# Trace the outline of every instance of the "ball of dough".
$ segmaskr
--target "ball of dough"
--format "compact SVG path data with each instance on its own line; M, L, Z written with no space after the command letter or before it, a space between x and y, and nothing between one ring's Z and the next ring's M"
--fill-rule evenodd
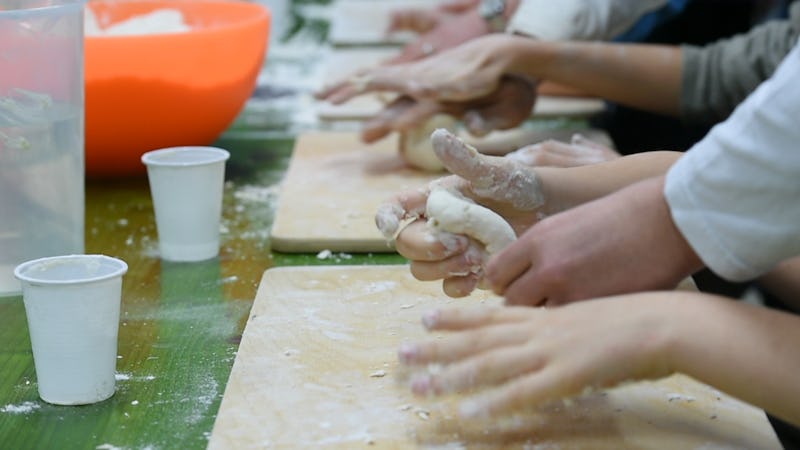
M431 135L436 129L443 128L453 131L456 129L457 120L450 116L445 114L438 114L433 116L423 124L411 130L401 133L399 141L399 152L402 158L411 166L429 172L440 172L444 170L444 167L435 154L431 140Z

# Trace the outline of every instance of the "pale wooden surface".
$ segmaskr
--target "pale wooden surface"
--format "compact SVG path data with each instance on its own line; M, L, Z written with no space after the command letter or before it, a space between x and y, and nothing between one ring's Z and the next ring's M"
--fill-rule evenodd
M422 283L411 277L407 266L289 267L267 270L260 285L210 439L209 449L457 449L725 449L781 449L763 412L686 377L677 375L657 382L639 383L583 397L568 405L561 403L510 417L463 422L454 417L454 398L439 402L412 396L404 382L409 374L396 363L396 349L404 340L419 340L425 336L419 318L427 309L498 302L484 292L465 299L453 300L443 296L439 282Z
M362 68L373 67L397 53L399 49L390 47L361 47L357 48L335 48L326 55L323 65L321 83L326 84L342 80ZM375 116L395 95L386 93L370 93L355 98L344 104L335 105L322 101L315 102L316 117L326 121L363 120ZM543 118L569 117L574 118L588 117L602 112L605 107L603 100L595 98L540 95L532 111L532 117Z
M443 175L426 173L407 167L398 154L396 137L392 136L372 145L366 145L360 142L355 132L317 132L300 135L297 139L290 164L283 182L271 234L271 245L274 250L285 252L318 252L324 250L340 252L389 252L394 251L375 226L374 216L380 204L401 191L425 186L430 181Z

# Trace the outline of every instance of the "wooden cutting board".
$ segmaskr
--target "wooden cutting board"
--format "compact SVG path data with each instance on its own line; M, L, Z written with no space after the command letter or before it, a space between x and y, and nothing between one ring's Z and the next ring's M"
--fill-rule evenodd
M397 154L397 137L393 135L372 145L362 144L355 132L314 132L300 135L296 141L290 164L283 182L271 232L271 249L282 252L319 252L325 250L336 252L394 252L393 248L379 232L374 223L374 216L380 204L401 191L425 186L432 180L445 175L445 173L432 174L407 167ZM593 129L573 130L562 129L540 130L521 130L501 132L479 139L467 140L483 152L490 153L494 150L508 150L525 144L548 139L568 140L572 133L579 131L592 140L611 145L608 135L602 131Z
M430 308L499 302L484 291L466 299L452 300L442 295L439 282L422 283L411 278L407 266L331 266L323 267L288 267L267 270L262 280L231 373L209 443L209 449L538 449L781 449L779 443L763 412L680 374L657 382L639 383L579 398L570 404L553 405L511 417L462 422L455 419L453 398L439 401L411 396L406 383L409 373L398 366L395 354L401 342L426 337L419 320L422 313Z
M430 181L443 175L423 172L407 167L397 154L397 137L392 136L373 145L366 145L360 142L357 134L350 132L317 132L300 135L297 139L289 167L282 185L279 201L270 235L272 249L284 252L318 252L325 250L340 252L393 252L392 248L374 225L374 216L380 204L401 191L425 186Z

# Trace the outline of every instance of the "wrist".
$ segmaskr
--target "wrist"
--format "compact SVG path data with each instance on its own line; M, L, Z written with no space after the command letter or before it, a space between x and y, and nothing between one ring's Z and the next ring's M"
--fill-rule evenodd
M489 54L489 58L496 63L496 69L506 75L515 75L526 79L539 78L533 75L528 66L535 66L535 63L530 64L525 60L531 56L531 52L526 48L530 39L507 34L492 34L481 38L481 45L485 52Z
M506 41L503 51L507 53L510 59L506 72L539 80L546 80L550 64L554 57L555 49L552 43L532 39L525 37L514 35L505 35Z

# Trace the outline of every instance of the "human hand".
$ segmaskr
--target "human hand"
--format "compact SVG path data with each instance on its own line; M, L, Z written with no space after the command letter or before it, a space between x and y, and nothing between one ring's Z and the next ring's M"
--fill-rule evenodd
M668 206L663 195L663 175L639 182L606 196L548 217L532 226L513 243L491 258L485 269L485 277L495 292L504 296L508 305L556 305L587 298L648 290L674 287L679 281L702 267L702 263L673 223Z
M529 117L536 100L536 85L528 80L517 77L507 76L502 78L497 90L484 97L462 102L449 102L441 103L430 100L415 100L407 96L402 96L392 102L374 117L365 123L361 136L364 142L370 143L381 139L393 131L402 132L408 131L423 124L436 114L444 113L462 119L469 132L475 136L482 136L494 130L510 129L519 125Z
M486 96L496 90L502 77L513 64L515 55L513 47L522 40L528 42L527 38L498 34L494 34L471 40L456 47L416 62L392 65L383 65L362 70L345 80L336 82L317 93L315 97L337 104L344 103L354 97L368 92L383 91L391 91L417 99L426 99L440 102L472 100Z
M553 140L549 140L524 147L506 155L505 157L529 166L566 167L573 167L599 163L612 160L621 157L618 152L599 143L590 140L579 134L573 135L569 144Z
M669 325L688 316L688 308L703 302L693 297L676 308L675 294L670 292L636 294L578 303L559 308L497 307L450 308L433 311L423 316L423 324L428 330L450 332L435 339L401 345L398 354L402 364L419 368L432 364L441 365L441 369L433 373L421 370L411 377L411 390L418 395L472 394L459 405L462 417L486 417L567 397L575 396L592 389L611 387L625 381L661 378L673 373L668 346L675 328Z
M418 33L423 33L443 24L446 21L456 15L463 14L475 9L479 4L479 0L453 0L440 3L436 8L399 8L391 11L387 29L387 33L391 33L401 31L410 31Z
M476 7L468 10L453 13L448 10L405 10L398 11L392 16L389 31L412 30L421 35L405 46L400 53L384 62L386 64L396 64L409 62L428 57L435 53L450 49L470 40L487 34L490 30L484 19L479 14Z
M403 192L381 205L376 215L376 225L387 238L396 237L396 248L400 254L411 260L411 272L419 280L434 280L443 279L443 289L448 296L459 297L469 294L478 284L486 258L485 248L488 243L476 241L480 233L470 236L445 234L432 230L426 223L427 218L426 208L431 190L444 188L471 200L501 216L511 227L514 233L519 234L537 220L537 211L544 204L538 179L535 173L528 168L503 158L482 155L444 130L438 130L432 137L433 146L437 156L453 175L436 181L426 189ZM401 229L402 225L409 220L413 222Z
M427 32L438 26L452 17L450 13L443 11L438 8L402 8L391 11L389 18L389 24L385 33L389 34L404 31L410 31L418 34Z

